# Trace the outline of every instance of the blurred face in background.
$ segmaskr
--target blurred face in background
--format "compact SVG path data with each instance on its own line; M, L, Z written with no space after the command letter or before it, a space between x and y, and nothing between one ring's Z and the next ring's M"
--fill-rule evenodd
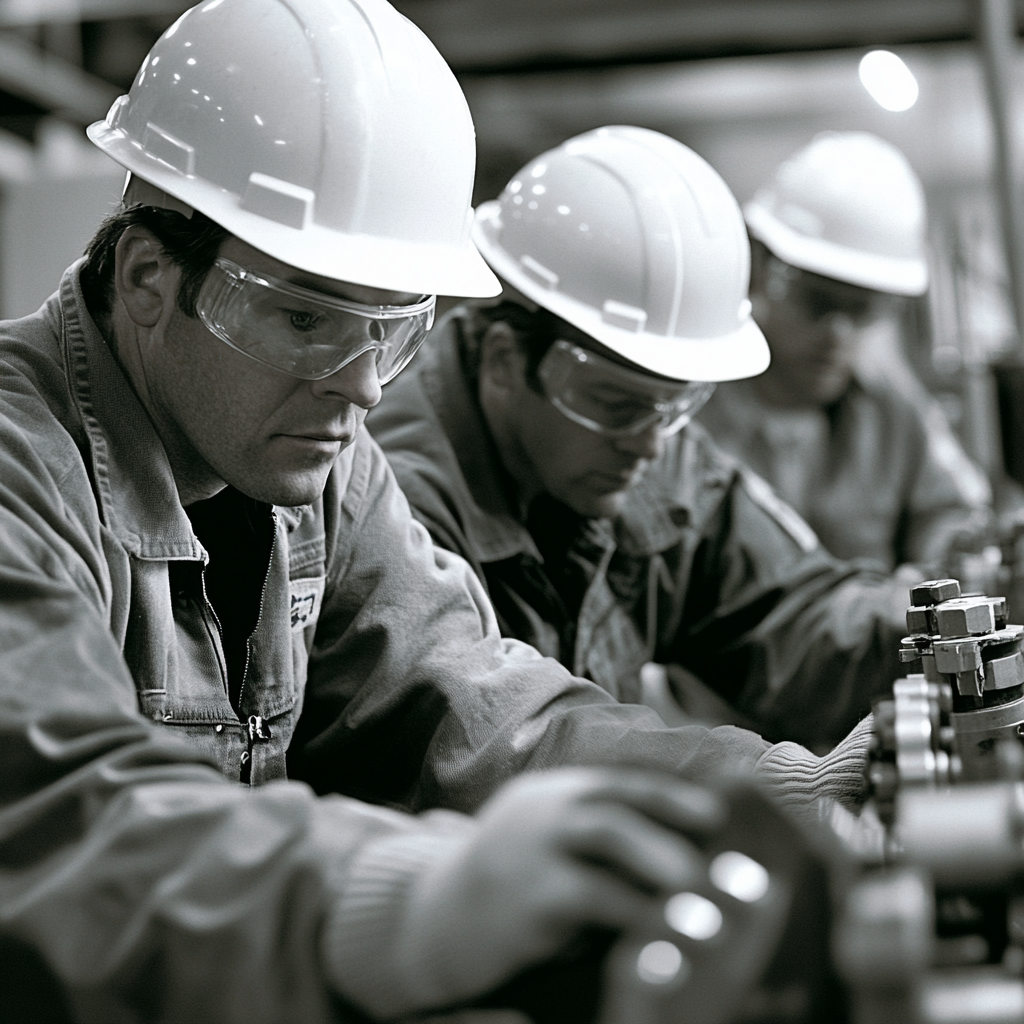
M558 407L527 371L527 356L510 325L502 321L490 325L482 341L479 379L481 404L505 469L517 483L521 499L527 502L544 491L586 518L612 516L618 511L628 489L665 447L663 425L654 421L636 430L611 434L587 426ZM610 402L643 404L645 396L623 394L620 389L598 385L597 404ZM568 327L565 342L590 348L593 340Z
M884 318L898 316L901 300L896 297L805 271L787 264L766 253L752 283L753 313L771 348L772 361L768 371L758 380L758 388L770 403L797 408L827 405L841 397L851 381L860 341L866 328Z

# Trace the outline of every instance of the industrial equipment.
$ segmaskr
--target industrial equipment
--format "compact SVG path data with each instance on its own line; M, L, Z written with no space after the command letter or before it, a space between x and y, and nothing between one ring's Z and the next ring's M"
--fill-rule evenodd
M877 700L860 825L875 824L882 837L877 858L856 857L831 831L785 814L748 784L730 793L731 821L706 850L708 885L671 897L647 929L621 939L608 957L600 1024L833 1024L1022 1024L1024 1020L1024 780L1024 626L1007 624L1005 599L961 594L958 580L938 580L913 587L900 659L917 672L895 682L892 697Z

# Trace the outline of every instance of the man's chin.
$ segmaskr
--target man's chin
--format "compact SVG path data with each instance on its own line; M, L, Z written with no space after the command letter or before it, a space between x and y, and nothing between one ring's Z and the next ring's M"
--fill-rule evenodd
M812 404L827 405L838 400L849 387L852 375L847 366L827 368L811 377L807 384L806 392Z
M572 499L565 502L578 514L588 518L611 518L618 514L625 499L626 487L615 491L602 492L582 491L572 496Z
M305 471L301 473L282 473L246 481L243 486L234 485L248 496L256 500L283 507L296 507L310 504L320 498L324 491L329 473L329 467L323 471Z

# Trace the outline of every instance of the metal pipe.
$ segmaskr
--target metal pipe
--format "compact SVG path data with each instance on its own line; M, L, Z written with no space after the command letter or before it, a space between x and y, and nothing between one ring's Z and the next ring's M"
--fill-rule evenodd
M978 34L981 46L989 106L991 112L995 146L994 178L1010 281L1010 288L1017 334L1018 351L1024 350L1024 234L1016 172L1014 80L1017 51L1016 38L1016 14L1014 0L979 0Z

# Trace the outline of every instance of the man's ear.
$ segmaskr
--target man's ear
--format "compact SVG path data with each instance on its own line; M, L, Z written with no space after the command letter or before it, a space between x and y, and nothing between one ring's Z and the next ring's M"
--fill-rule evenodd
M140 327L153 328L166 312L173 309L180 281L180 271L163 252L160 242L152 232L142 226L134 225L125 230L118 241L115 250L114 284L117 296L133 322Z
M515 333L507 323L499 320L489 325L480 341L480 360L479 377L481 385L490 387L503 391L511 391L518 382L525 379L526 367L526 358L516 338Z

